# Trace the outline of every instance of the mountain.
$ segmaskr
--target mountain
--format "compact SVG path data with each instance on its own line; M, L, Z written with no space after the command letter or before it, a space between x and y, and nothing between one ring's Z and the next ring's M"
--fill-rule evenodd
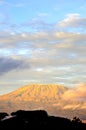
M52 115L65 116L71 118L74 116L78 116L85 119L86 117L86 111L85 109L81 109L84 104L84 102L83 101L79 101L71 99L70 100L66 98L66 100L64 96L65 94L70 92L69 88L65 87L61 85L49 84L50 85L37 84L34 84L30 85L24 86L18 89L17 90L7 94L3 95L0 96L0 112L6 112L10 113L19 109L26 110L44 109L49 112L48 113Z
M0 96L0 111L14 111L18 109L39 109L49 106L55 103L60 99L61 95L62 94L68 89L63 86L59 85L48 85L36 84L38 85L32 84L34 85L30 85L24 86L22 87L17 90L7 94ZM46 106L45 105L46 103Z

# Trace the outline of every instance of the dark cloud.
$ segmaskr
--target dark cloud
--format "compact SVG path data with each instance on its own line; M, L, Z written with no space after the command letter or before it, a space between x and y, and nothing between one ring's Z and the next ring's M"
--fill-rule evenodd
M0 57L0 75L1 75L7 72L18 69L19 68L23 68L24 64L23 61L24 63L24 61L20 59L6 58Z

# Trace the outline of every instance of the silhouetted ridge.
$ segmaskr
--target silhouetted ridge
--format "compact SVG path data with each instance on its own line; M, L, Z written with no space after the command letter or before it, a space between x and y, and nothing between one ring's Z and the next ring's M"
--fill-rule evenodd
M11 114L12 116L16 116L20 118L22 118L33 119L31 118L36 119L34 118L38 119L41 118L39 119L43 118L41 119L48 117L48 116L47 112L43 110L39 110L29 111L21 110L17 110L19 111L13 112Z
M0 121L0 130L8 129L9 130L21 129L26 130L30 130L34 129L39 130L49 129L56 130L64 130L62 129L68 130L70 129L75 130L86 130L86 124L82 123L80 119L76 117L72 118L74 119L72 120L62 117L57 117L48 115L48 113L44 110L33 110L29 111L23 110L17 110L19 111L12 112L11 115L12 117Z
M0 120L4 119L6 116L9 116L9 114L5 112L1 112L0 115Z

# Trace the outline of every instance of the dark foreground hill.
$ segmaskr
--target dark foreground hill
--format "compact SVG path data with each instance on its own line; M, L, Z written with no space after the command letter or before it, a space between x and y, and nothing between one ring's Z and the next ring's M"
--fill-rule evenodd
M48 115L48 113L44 110L35 110L29 111L21 110L17 110L19 111L12 112L10 117L8 118L3 118L9 115L4 112L5 113L0 113L1 118L0 123L0 130L15 130L17 129L22 130L20 129L27 130L34 130L32 129L41 130L49 129L56 130L70 130L68 129L77 130L86 130L86 124L82 123L82 121L78 118L76 118L76 117L72 120L62 117L52 116Z

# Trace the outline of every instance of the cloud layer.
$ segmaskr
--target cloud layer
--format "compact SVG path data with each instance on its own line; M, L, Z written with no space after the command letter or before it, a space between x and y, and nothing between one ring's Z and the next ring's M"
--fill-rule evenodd
M86 81L86 70L85 72L86 64L86 37L85 28L86 18L81 17L80 15L76 13L77 14L68 14L66 18L62 20L55 23L51 24L43 20L37 19L32 19L32 21L24 23L19 23L21 24L17 26L15 23L15 31L14 29L10 30L11 27L14 28L11 23L4 25L4 29L6 26L9 29L5 30L1 30L0 33L0 56L1 54L0 61L0 76L2 79L8 79L10 82L10 76L12 80L15 79L22 82L22 84L25 80L29 81L25 83L33 83L31 82L40 83L59 83L74 86L72 85L76 85L80 83L85 83ZM27 28L25 31L20 28ZM33 28L36 30L31 30L31 28ZM23 78L21 74L21 73L23 73ZM17 70L17 72L15 71L13 70Z

